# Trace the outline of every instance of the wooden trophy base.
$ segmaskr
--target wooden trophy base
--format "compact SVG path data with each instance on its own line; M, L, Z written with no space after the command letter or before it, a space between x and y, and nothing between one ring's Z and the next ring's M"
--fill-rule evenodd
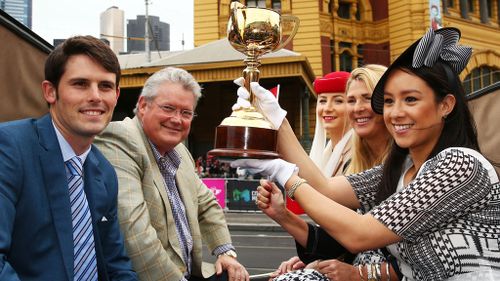
M215 147L214 149L209 151L208 154L220 158L234 159L241 158L270 159L279 158L276 148L277 144L277 131L272 129L261 128L241 126L231 126L221 125L216 128Z

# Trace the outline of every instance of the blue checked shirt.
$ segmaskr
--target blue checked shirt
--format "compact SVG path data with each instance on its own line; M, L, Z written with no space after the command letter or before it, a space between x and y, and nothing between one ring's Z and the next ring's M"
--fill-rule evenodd
M189 224L186 216L185 207L180 197L178 189L176 185L175 176L181 162L180 155L174 150L166 152L164 156L161 156L155 146L151 143L150 143L156 160L163 178L171 207L174 220L179 243L181 247L184 261L187 267L186 278L190 275L192 261L191 254L193 247L193 241Z
M187 267L187 271L184 277L189 278L191 270L192 259L191 254L193 247L193 240L189 224L186 216L185 207L181 199L175 180L175 176L182 160L179 154L174 150L166 152L164 156L161 155L153 143L150 142L153 153L161 173L163 177L173 216L176 223L176 231L183 255L183 259ZM219 255L235 248L230 244L224 244L217 247L213 252L214 255Z

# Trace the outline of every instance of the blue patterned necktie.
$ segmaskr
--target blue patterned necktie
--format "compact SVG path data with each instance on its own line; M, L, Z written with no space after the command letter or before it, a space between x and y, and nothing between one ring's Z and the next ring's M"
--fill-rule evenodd
M74 280L79 281L88 280L97 281L97 266L93 230L90 211L83 186L82 167L82 163L80 158L76 156L65 162L68 179L68 183L70 199L73 230L74 258Z

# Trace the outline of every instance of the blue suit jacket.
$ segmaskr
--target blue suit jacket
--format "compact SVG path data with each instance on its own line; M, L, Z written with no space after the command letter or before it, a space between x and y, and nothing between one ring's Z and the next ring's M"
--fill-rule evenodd
M49 281L66 280L73 280L73 246L71 214L67 178L61 152L49 114L39 119L28 119L0 124L0 280L45 280ZM125 253L122 236L119 230L117 215L117 181L114 169L93 145L84 165L84 185L91 212L95 240L99 280L137 280L136 274L132 271L129 259Z

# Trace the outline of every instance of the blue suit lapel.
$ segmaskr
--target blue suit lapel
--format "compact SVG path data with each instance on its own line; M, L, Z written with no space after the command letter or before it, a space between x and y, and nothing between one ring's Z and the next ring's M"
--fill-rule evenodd
M51 121L50 115L46 115L37 121L37 127L40 145L39 150L39 158L41 165L47 194L49 199L49 203L56 233L59 243L67 274L69 280L73 280L73 239L72 228L71 209L69 199L69 195L66 171L56 134Z
M99 227L99 223L103 217L107 214L107 203L108 194L104 184L103 175L99 168L99 161L94 153L95 147L92 147L91 151L88 155L84 165L84 188L87 198L89 206L91 212L95 246L98 270L99 274L99 280L106 280L107 278L105 273L106 271L105 262Z
M98 167L99 161L96 157L93 151L95 148L93 146L91 151L88 155L84 165L84 187L87 198L91 212L92 216L92 220L94 225L101 220L102 216L106 213L106 204L102 204L104 201L105 203L108 196L107 191L104 185L103 176L101 172Z

